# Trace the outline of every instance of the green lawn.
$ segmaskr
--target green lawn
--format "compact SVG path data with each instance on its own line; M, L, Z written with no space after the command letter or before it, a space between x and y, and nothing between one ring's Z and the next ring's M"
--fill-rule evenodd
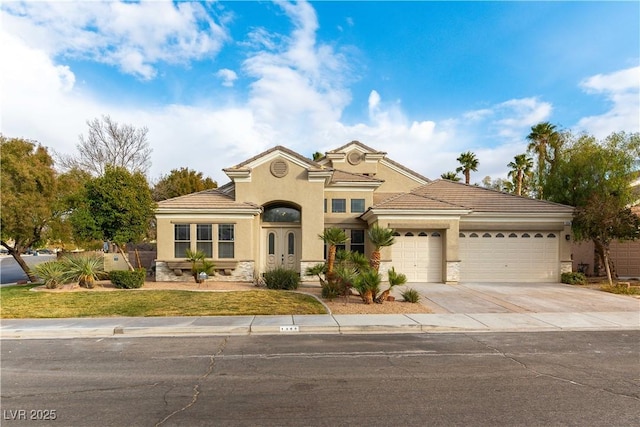
M232 292L199 292L168 290L120 290L105 292L36 292L28 290L35 285L0 287L0 318L48 318L125 316L138 317L167 316L263 315L326 314L324 306L311 296L290 292L269 290Z

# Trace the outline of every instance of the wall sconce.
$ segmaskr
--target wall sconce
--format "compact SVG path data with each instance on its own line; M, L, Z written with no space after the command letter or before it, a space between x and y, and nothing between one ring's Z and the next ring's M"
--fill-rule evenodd
M568 234L566 234L565 237L566 240L569 241L571 240L571 236Z

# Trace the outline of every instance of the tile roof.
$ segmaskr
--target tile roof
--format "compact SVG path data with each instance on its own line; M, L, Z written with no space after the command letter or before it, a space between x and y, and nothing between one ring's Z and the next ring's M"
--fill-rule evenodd
M225 194L218 189L210 189L158 202L158 207L160 210L165 209L250 209L255 209L259 207L252 203L240 202L236 202L233 197Z
M410 193L400 193L392 196L374 206L373 209L411 210L464 210L464 207L426 196Z
M528 212L543 213L573 213L573 207L542 200L533 199L462 183L439 179L428 183L411 191L412 194L429 197L467 208L477 212L524 213Z
M361 174L353 173L336 169L333 172L331 180L332 183L343 182L377 182L381 183L385 181L373 177Z
M273 152L277 151L281 151L309 165L309 167L316 169L324 169L321 165L316 162L297 153L292 150L280 145L278 145L261 153L256 155L251 158L244 161L236 165L229 168L223 170L240 169L244 169L248 165L260 158Z

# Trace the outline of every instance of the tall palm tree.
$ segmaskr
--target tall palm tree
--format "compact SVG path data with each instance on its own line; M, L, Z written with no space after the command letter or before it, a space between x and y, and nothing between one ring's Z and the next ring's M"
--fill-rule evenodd
M327 256L327 276L330 276L333 272L334 263L335 263L337 245L341 245L346 243L349 240L344 230L336 227L331 227L326 229L325 229L323 233L318 236L321 240L323 240L328 247Z
M381 248L390 246L395 243L394 230L381 227L377 224L368 230L368 237L374 246L374 250L372 253L370 263L371 267L377 272L379 271L380 261L381 256L380 251Z
M449 180L451 181L458 182L462 179L457 175L457 173L453 171L449 171L444 173L439 176L443 179Z
M556 126L548 122L542 122L531 127L531 131L527 138L530 141L527 148L531 152L537 155L537 194L540 200L543 196L543 188L546 165L551 160L548 151L550 147L556 149L559 145L560 136L556 129Z
M522 195L522 191L523 183L524 179L530 175L533 167L533 163L532 159L525 154L521 154L514 156L514 161L509 162L507 166L512 169L508 174L509 177L515 180L516 184L516 195Z
M476 171L479 164L479 161L474 153L469 151L463 153L456 159L461 165L460 167L456 168L456 172L463 172L465 179L465 183L468 184L470 183L470 171Z

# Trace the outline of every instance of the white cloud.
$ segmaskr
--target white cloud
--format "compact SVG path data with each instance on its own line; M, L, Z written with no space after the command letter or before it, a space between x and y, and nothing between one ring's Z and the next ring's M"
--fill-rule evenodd
M398 100L385 100L374 87L369 92L367 121L346 124L341 115L351 102L349 83L353 75L352 60L334 47L316 41L318 21L308 3L280 3L295 28L290 34L277 34L263 28L252 29L242 46L252 51L238 69L250 80L250 90L244 101L244 93L214 105L158 105L152 108L121 104L108 104L92 95L96 82L76 83L73 69L64 63L65 55L77 55L98 62L107 60L139 76L152 76L159 61L169 61L169 52L179 50L176 44L169 44L167 53L162 51L173 33L181 41L186 53L174 57L187 62L201 54L213 55L225 39L224 30L200 29L209 20L195 3L161 4L172 9L168 16L160 18L151 13L149 19L164 19L167 29L158 29L147 38L138 29L131 29L148 3L119 5L107 3L74 2L72 7L52 2L39 7L28 4L9 4L12 12L25 11L18 17L1 11L4 26L0 33L0 48L3 58L22 58L18 61L3 61L0 65L0 88L2 92L2 132L6 135L36 139L60 152L73 153L79 134L86 133L86 121L107 113L117 122L149 127L149 139L153 148L151 178L155 179L175 168L190 167L223 183L228 180L220 169L234 165L277 144L284 145L308 157L315 151L327 151L354 139L387 152L389 157L430 178L455 169L459 154L470 149L480 158L480 170L471 176L474 183L488 175L496 178L506 175L506 164L526 149L525 137L533 124L550 119L553 105L534 97L514 99L438 121L428 117L409 117ZM618 77L610 75L584 82L586 88L611 97L620 107L632 104L633 91L626 75ZM234 70L223 68L214 73L230 88L238 76ZM99 56L112 42L120 47L103 60Z
M220 69L216 74L216 76L222 80L222 85L226 87L233 87L235 80L239 79L238 78L238 75L232 70L228 69L224 68L226 69Z
M640 67L634 67L607 74L600 74L592 76L582 81L580 85L586 93L605 96L610 105L609 110L602 114L583 118L578 122L577 127L598 138L603 138L616 131L640 132Z
M124 72L135 75L143 79L150 79L156 76L155 65L160 62L183 63L206 56L214 57L228 38L226 30L211 18L212 9L195 2L164 2L144 1L137 3L108 2L33 2L5 3L1 14L4 27L8 32L20 35L28 46L43 50L52 57L79 57L116 66Z

